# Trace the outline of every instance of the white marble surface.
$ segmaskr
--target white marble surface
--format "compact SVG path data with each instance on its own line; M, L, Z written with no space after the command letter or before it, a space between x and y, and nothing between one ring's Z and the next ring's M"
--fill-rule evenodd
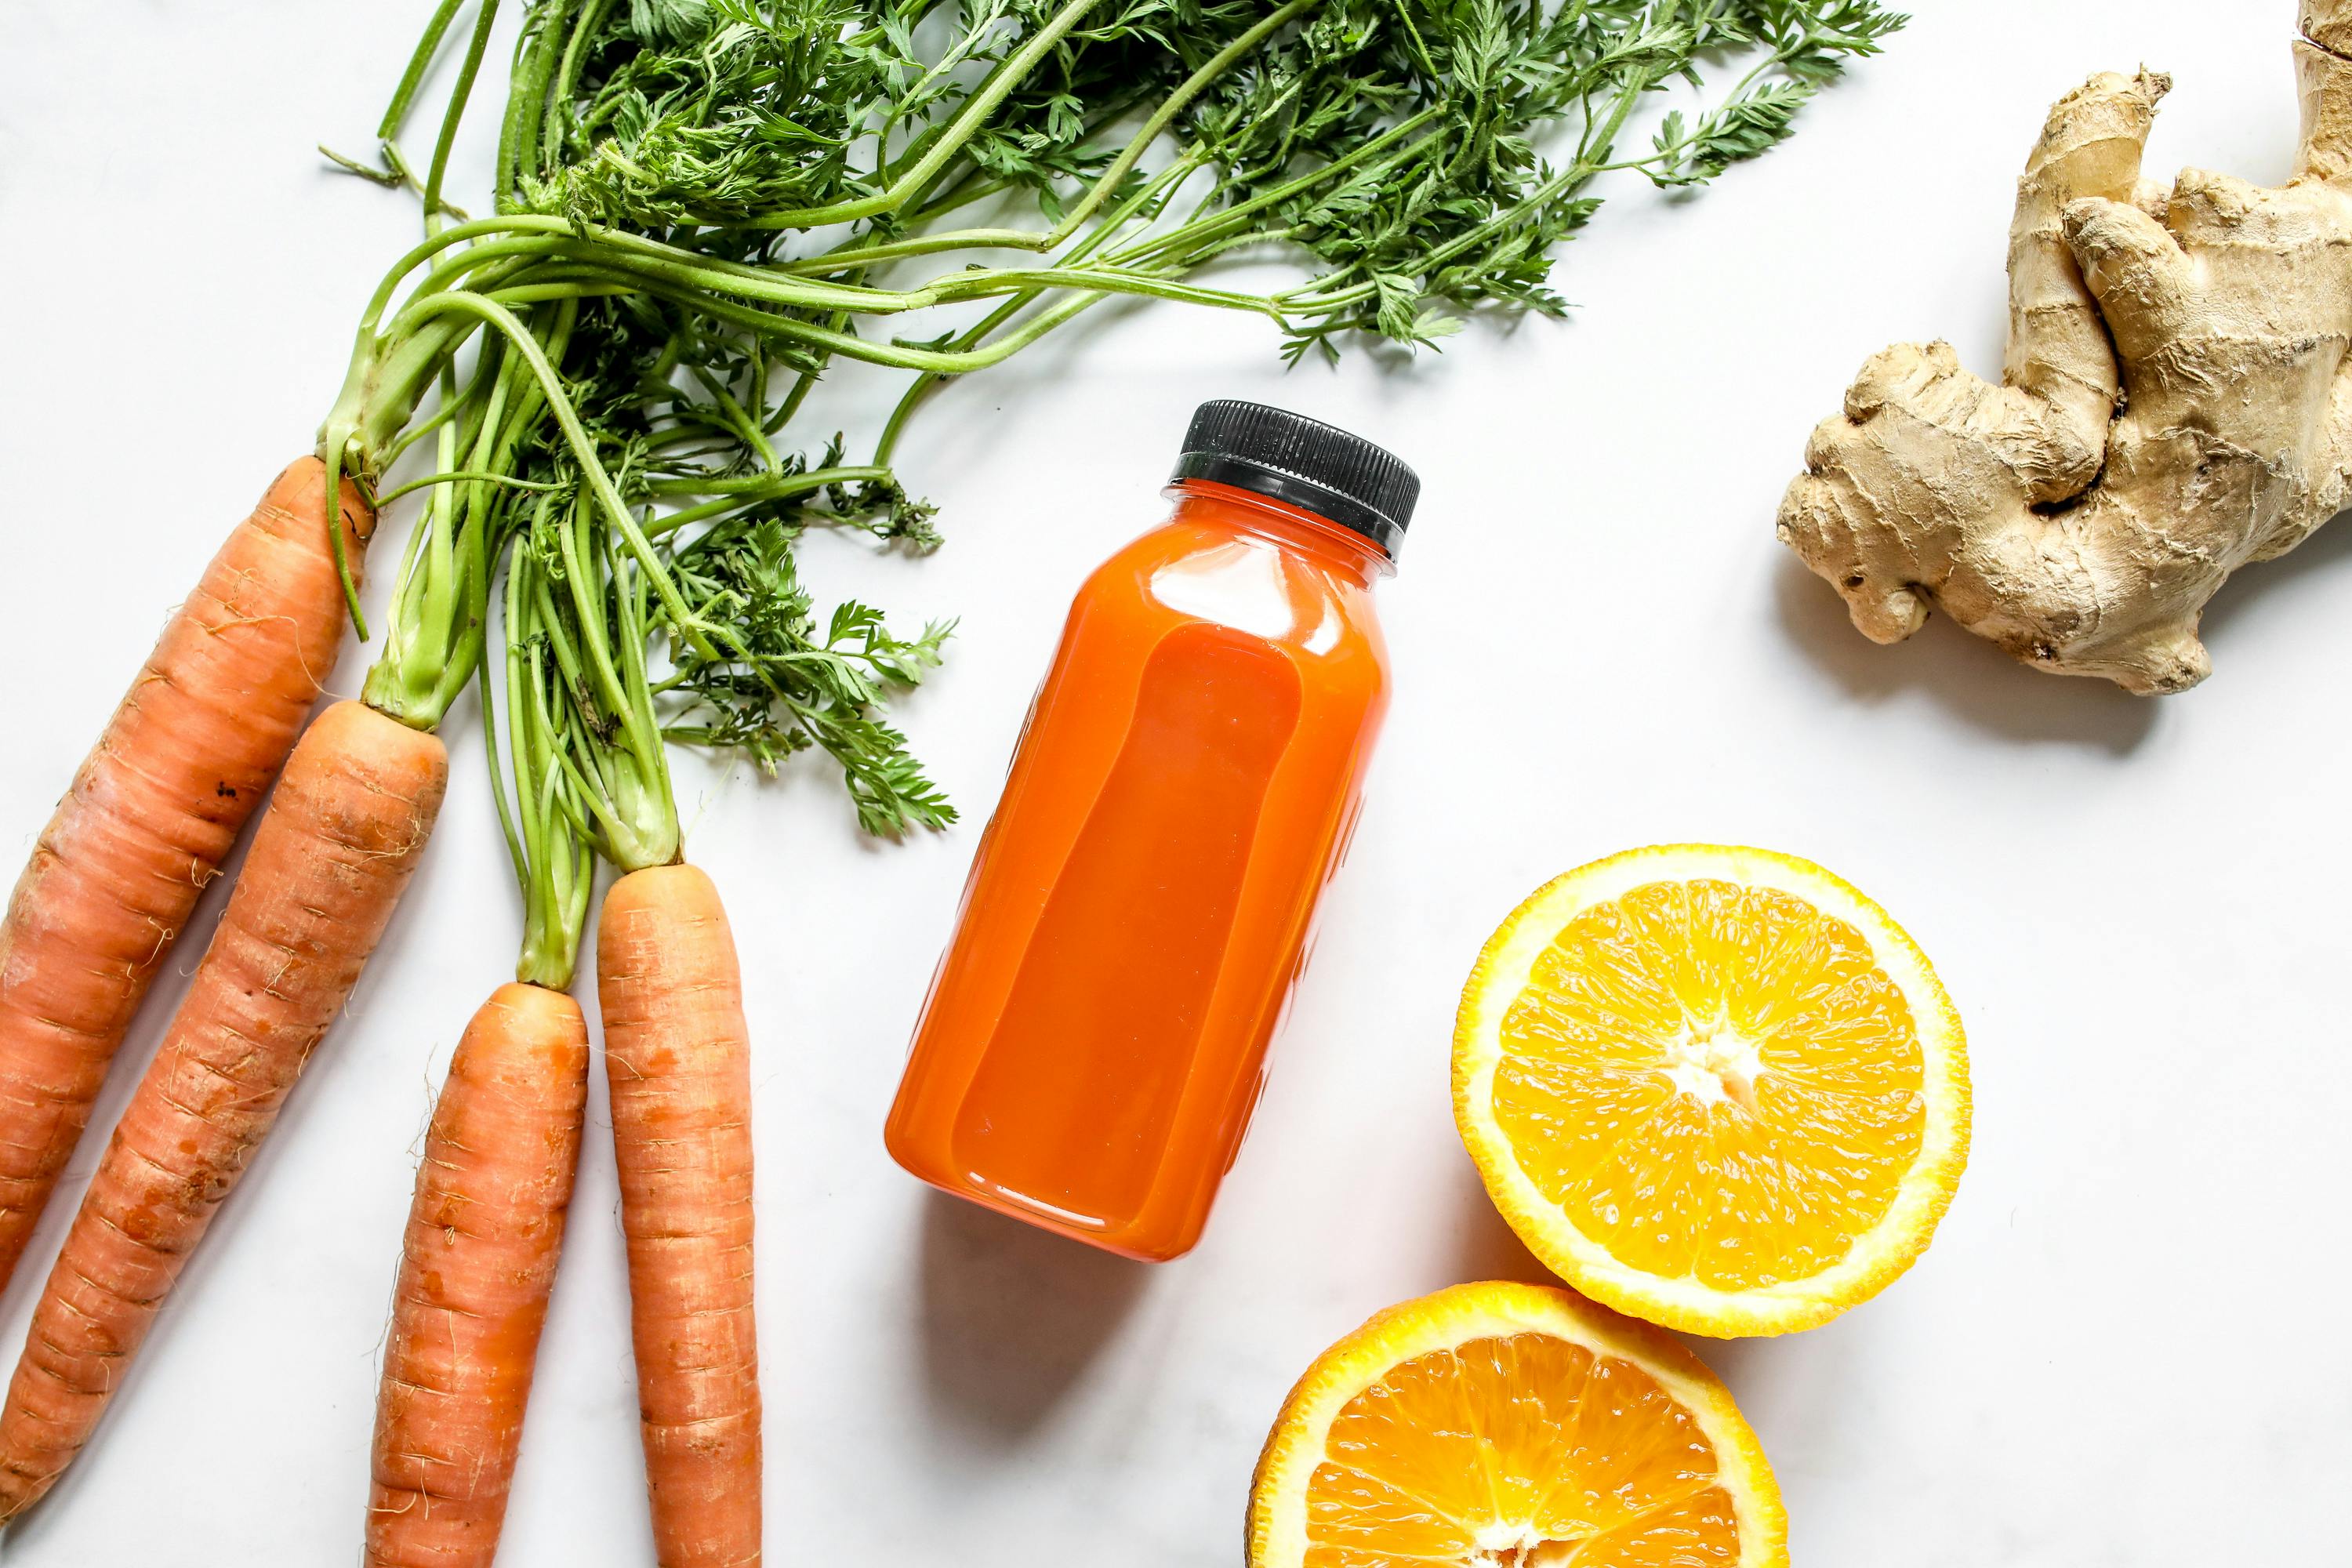
M1201 1251L1160 1269L1118 1263L925 1194L885 1158L878 1127L976 831L894 848L859 842L829 781L685 773L693 852L722 882L744 945L758 1045L760 1256L772 1561L1203 1568L1234 1563L1250 1464L1281 1393L1314 1352L1377 1307L1460 1279L1538 1272L1483 1203L1445 1106L1445 1042L1457 984L1490 924L1545 876L1610 850L1668 837L1748 840L1815 856L1879 896L1937 959L1971 1027L1978 1110L1975 1160L1933 1251L1880 1300L1797 1340L1703 1347L1740 1394L1780 1469L1806 1568L2320 1563L2338 1554L2352 1419L2341 1194L2352 1179L2345 973L2352 524L2231 586L2210 618L2211 683L2161 704L2019 670L1940 624L1901 649L1873 648L1771 541L1770 511L1804 439L1865 353L1895 338L1948 335L1979 370L1999 364L2005 216L2016 166L2048 102L2095 68L2176 72L2150 162L2283 178L2294 131L2287 0L1920 0L1916 26L1810 113L1796 142L1680 207L1624 189L1561 268L1572 320L1472 334L1417 365L1282 372L1261 324L1161 308L1117 317L950 394L907 449L908 478L941 504L951 546L919 564L818 540L808 566L822 592L872 592L902 616L962 615L952 664L904 715L920 750L974 817L985 815L1066 597L1086 567L1156 516L1156 483L1192 404L1222 394L1287 402L1386 440L1422 468L1428 490L1401 576L1382 591L1401 687L1370 801L1249 1144ZM314 141L362 146L423 1L0 4L0 512L5 530L0 847L20 854L171 605L269 475L311 440L366 289L412 231L403 202L320 168ZM469 717L457 718L458 782L430 860L338 1031L219 1221L83 1463L0 1550L25 1568L175 1568L355 1562L378 1347L428 1089L516 935ZM501 1561L514 1568L646 1561L618 1238L600 1093ZM123 1054L99 1115L115 1114L200 946L191 939ZM58 1204L0 1317L11 1352L71 1203ZM877 390L830 388L840 422L870 430Z

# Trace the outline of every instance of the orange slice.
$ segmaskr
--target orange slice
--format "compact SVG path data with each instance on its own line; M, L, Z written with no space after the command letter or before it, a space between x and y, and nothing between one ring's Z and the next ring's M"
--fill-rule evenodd
M1248 1527L1248 1568L1786 1568L1786 1522L1778 1489L1759 1443L1722 1384L1678 1342L1558 1289L1510 1283L1462 1285L1383 1311L1319 1357L1289 1395L1263 1451L1254 1483Z
M1920 1255L1948 1203L1966 1159L1970 1107L1961 1023L1923 953L1880 908L1818 865L1766 850L1680 844L1622 853L1558 878L1519 906L1488 942L1465 989L1453 1050L1456 1122L1493 1200L1530 1250L1581 1291L1609 1305L1675 1329L1713 1335L1780 1333L1819 1324L1881 1289Z

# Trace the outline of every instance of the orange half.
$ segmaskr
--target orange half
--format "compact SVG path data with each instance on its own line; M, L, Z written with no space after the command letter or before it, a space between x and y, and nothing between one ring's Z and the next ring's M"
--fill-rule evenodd
M1555 1288L1491 1282L1456 1287L1382 1312L1318 1358L1286 1400L1257 1465L1248 1521L1248 1568L1786 1568L1786 1519L1769 1466L1723 1384L1672 1338Z
M1493 1200L1532 1252L1583 1293L1674 1329L1715 1335L1780 1333L1821 1323L1880 1290L1920 1255L1949 1202L1966 1159L1970 1111L1964 1039L1958 1015L1923 953L1878 905L1811 861L1751 848L1683 844L1627 852L1563 875L1520 905L1489 941L1465 990L1453 1050L1456 1122Z

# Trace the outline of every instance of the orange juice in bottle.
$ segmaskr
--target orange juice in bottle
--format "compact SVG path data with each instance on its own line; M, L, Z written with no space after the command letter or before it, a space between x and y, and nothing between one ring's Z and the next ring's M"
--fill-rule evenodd
M1419 492L1412 470L1370 441L1278 408L1220 400L1195 413L1171 484L1170 518L1097 568L1079 591L971 872L954 934L933 983L887 1127L888 1148L908 1171L947 1191L1129 1257L1165 1260L1191 1248L1238 1147L1263 1081L1265 1051L1302 961L1316 900L1343 850L1389 691L1387 659L1373 605Z

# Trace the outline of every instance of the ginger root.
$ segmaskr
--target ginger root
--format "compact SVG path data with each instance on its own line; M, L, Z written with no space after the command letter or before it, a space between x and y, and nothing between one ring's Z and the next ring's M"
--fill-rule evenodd
M2294 179L2278 190L2191 168L2169 190L2139 184L2141 154L2165 76L2100 74L2053 107L2021 181L2009 248L2011 335L2001 386L1963 370L1948 343L1892 346L1868 362L1848 392L1843 415L1819 426L1778 515L1778 536L1843 595L1857 628L1883 644L1911 636L1934 606L2038 669L2109 679L2138 694L2170 693L2197 684L2210 668L2197 630L2203 605L2239 565L2284 554L2347 505L2352 476L2352 0L2308 0L2295 47L2304 135Z

